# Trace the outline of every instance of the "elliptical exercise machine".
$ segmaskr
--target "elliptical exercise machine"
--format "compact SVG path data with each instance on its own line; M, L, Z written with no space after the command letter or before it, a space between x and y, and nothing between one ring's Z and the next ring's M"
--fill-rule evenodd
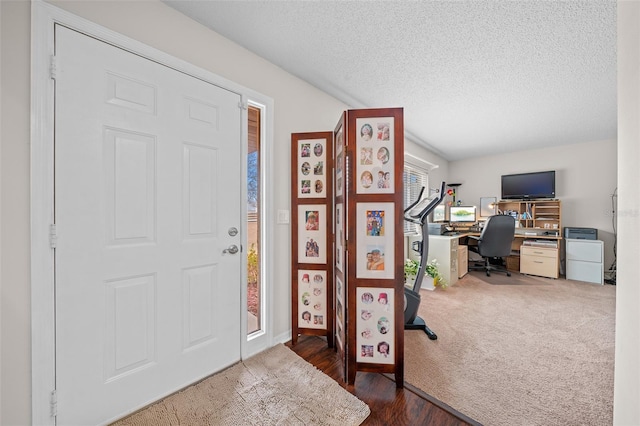
M413 243L412 249L420 254L420 262L419 269L412 288L404 288L405 305L404 316L404 330L424 330L430 340L436 340L437 336L426 324L424 320L417 315L421 299L419 292L425 273L428 261L429 245L428 215L441 203L445 195L445 182L443 181L440 188L432 195L424 199L421 198L425 189L423 186L416 201L409 206L404 211L404 219L409 222L419 225L421 229L422 241L417 241Z

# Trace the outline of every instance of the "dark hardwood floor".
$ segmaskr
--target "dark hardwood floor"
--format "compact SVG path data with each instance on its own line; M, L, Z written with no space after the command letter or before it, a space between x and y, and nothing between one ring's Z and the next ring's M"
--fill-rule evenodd
M414 387L410 385L405 384L404 388L397 388L393 375L358 372L356 378L355 385L348 385L343 381L340 359L333 348L328 348L325 338L314 336L300 336L295 346L288 342L287 346L308 362L338 382L341 386L367 404L371 410L371 414L362 425L428 425L447 426L470 425L475 426L480 424Z

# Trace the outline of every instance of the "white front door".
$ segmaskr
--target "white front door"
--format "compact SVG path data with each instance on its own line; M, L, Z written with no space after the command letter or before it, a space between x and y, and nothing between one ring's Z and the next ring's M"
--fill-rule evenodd
M55 216L58 237L55 259L57 424L101 424L115 419L238 361L244 334L239 324L247 309L241 309L241 253L227 248L240 245L241 235L232 231L241 228L241 115L239 95L66 28L56 26L57 71L55 97Z

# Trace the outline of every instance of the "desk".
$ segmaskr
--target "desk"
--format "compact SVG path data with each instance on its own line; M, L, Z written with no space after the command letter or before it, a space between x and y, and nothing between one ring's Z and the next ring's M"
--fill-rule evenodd
M553 235L533 235L516 233L512 246L512 256L519 256L520 273L557 279L559 276L559 256L560 252L559 247L561 237ZM526 245L524 241L529 239L535 240L554 241L556 246L546 246L541 244ZM458 237L468 236L469 234L461 235ZM472 238L468 241L473 242Z
M512 254L520 258L520 273L551 278L559 278L559 248L560 236L532 235L517 233L512 244ZM472 236L480 236L478 232L461 232L456 234L444 235L429 235L429 246L428 261L435 259L438 263L440 273L449 285L455 284L459 277L458 245L473 245L474 240L467 237ZM523 247L523 243L526 239L547 240L556 241L557 248L547 247L527 246ZM417 253L409 251L408 257L420 261ZM411 241L420 240L420 236L410 237L409 246L411 248Z

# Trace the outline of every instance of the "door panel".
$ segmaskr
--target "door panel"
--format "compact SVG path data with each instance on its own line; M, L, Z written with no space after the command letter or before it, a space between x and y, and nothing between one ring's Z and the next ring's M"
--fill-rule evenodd
M241 225L241 125L240 96L61 26L56 28L57 77L56 82L55 178L55 212L58 237L56 252L56 374L59 424L98 424L113 420L240 360L241 340L241 255L223 251L232 244L240 246L242 235L230 236L226 230Z

